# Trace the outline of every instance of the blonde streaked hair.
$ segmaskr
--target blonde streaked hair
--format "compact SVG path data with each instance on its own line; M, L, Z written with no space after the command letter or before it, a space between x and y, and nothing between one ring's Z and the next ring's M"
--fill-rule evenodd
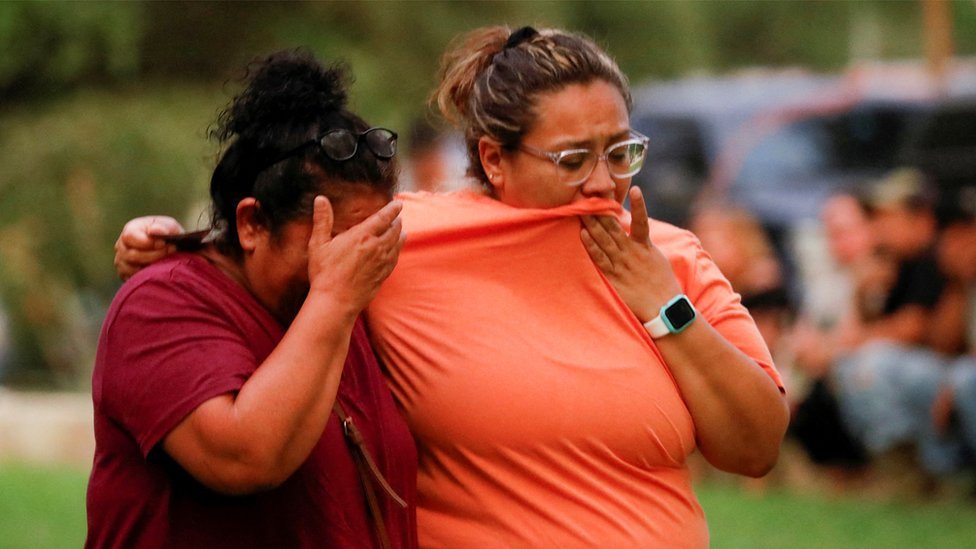
M629 83L613 59L590 39L582 35L556 29L543 29L537 32L527 26L514 32L507 25L480 28L459 36L448 49L441 61L441 82L430 98L446 120L463 132L469 159L468 174L490 189L490 184L480 161L478 143L481 137L487 136L499 142L508 150L516 149L524 135L532 129L539 116L536 107L539 95L558 91L572 84L586 84L600 79L616 87L622 95L629 111L632 105Z

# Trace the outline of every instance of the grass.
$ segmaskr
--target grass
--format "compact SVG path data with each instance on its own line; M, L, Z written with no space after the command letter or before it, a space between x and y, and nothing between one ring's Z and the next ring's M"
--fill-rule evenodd
M713 549L745 548L827 548L832 549L855 548L916 549L925 547L954 548L972 547L976 536L976 505L961 501L917 502L879 502L853 496L833 497L774 489L760 494L748 492L734 483L703 483L697 491L709 520ZM19 464L0 464L0 546L11 549L28 548L34 549L79 547L83 544L86 530L84 501L87 477L85 472L77 469L30 466Z
M11 549L77 548L83 545L86 533L85 495L87 482L87 473L80 469L43 467L2 463L0 467L0 547Z
M735 486L713 484L700 487L698 493L709 522L713 549L750 548L827 548L832 549L855 548L915 549L933 547L942 549L974 547L976 536L976 505L962 500L930 502L888 501L867 500L857 496L832 497L775 490L753 495Z

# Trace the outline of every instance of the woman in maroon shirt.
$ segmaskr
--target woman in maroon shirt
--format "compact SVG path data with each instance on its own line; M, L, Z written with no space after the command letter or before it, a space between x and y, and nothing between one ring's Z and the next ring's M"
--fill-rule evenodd
M245 89L221 116L214 134L228 145L211 177L213 240L191 253L176 253L135 275L117 294L102 329L93 381L96 453L88 491L88 547L415 547L416 449L385 385L358 316L395 265L404 238L394 201L396 133L372 127L345 109L344 71L324 68L305 52L285 52L271 56L256 68ZM346 442L340 412L359 430L371 464Z

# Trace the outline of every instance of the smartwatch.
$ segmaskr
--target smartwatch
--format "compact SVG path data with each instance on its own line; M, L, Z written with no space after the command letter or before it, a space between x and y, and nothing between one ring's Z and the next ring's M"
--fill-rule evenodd
M645 328L654 340L669 334L679 333L692 324L697 315L696 310L685 294L679 294L666 303L660 310L659 315L644 324Z

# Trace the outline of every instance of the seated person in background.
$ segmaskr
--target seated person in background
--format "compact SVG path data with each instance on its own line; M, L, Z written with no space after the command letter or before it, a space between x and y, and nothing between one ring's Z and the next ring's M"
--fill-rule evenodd
M822 465L838 467L832 470L843 478L849 470L863 466L867 460L866 452L858 441L852 437L840 417L835 395L827 381L832 364L846 349L848 335L859 327L868 308L878 301L875 296L880 288L882 299L890 285L879 278L887 273L873 253L873 236L865 210L858 198L851 194L838 194L825 201L820 216L826 256L817 255L803 284L804 297L802 311L790 335L790 342L798 379L794 390L797 402L791 421L790 433L797 439L813 462Z
M399 415L370 346L360 314L393 269L403 242L398 202L390 202L396 182L395 133L370 126L345 108L345 73L339 68L325 69L308 54L285 52L270 56L251 73L246 88L220 116L215 135L228 144L211 178L212 240L192 253L175 253L130 278L115 297L102 329L92 384L96 448L87 497L89 547L416 547L416 448L405 423ZM362 471L367 456L345 440L346 414L354 421L376 466L372 476ZM382 490L384 476L393 490Z
M862 273L856 293L861 322L851 326L839 341L840 354L829 371L844 424L870 454L880 454L902 444L916 445L922 465L931 473L943 472L956 467L956 449L938 433L931 420L931 409L945 374L942 358L931 347L937 306L942 298L945 279L935 259L937 228L934 191L922 172L900 168L878 182L865 200L876 249L871 267Z
M881 181L867 199L867 209L875 245L878 251L891 257L897 263L897 275L885 298L879 317L863 326L858 342L881 339L913 345L928 345L931 341L930 323L933 318L933 310L938 303L946 280L940 270L935 257L937 226L934 191L924 175L914 169L903 169L894 172Z
M961 190L952 202L952 206L945 219L938 247L939 263L947 277L946 295L939 313L944 317L939 326L944 332L943 341L946 349L956 356L948 366L948 374L933 409L933 420L938 430L949 435L957 433L962 437L969 457L976 456L976 189L970 188Z
M976 188L968 188L954 194L941 220L942 224L937 249L937 261L947 280L943 296L936 310L937 324L933 329L934 347L945 354L953 355L973 353L976 349Z
M872 257L873 236L865 210L858 198L850 194L838 194L827 200L822 209L820 218L827 256L822 261L827 265L817 265L818 270L803 281L803 306L792 336L796 365L811 379L820 379L827 371L846 334L862 322L857 304L862 300L855 295L857 289L866 287L887 289L888 285L866 284L865 277L878 272L875 268L876 258Z
M867 213L857 197L851 194L839 194L832 197L824 204L821 214L829 254L842 280L831 279L832 284L841 284L839 288L835 286L833 290L835 297L826 305L815 307L819 314L814 318L822 325L833 326L841 323L851 314L850 301L853 290L852 272L856 272L861 261L865 259L874 247L873 236L868 222Z
M891 419L873 440L875 453L905 442L920 446L922 462L931 473L946 473L966 464L976 449L976 364L972 354L976 346L976 213L976 193L945 196L941 202L948 204L939 217L940 228L931 256L937 259L940 273L946 281L941 297L930 310L919 305L930 323L924 338L930 346L875 343L859 353L853 345L860 342L849 334L867 334L873 322L884 321L899 272L905 271L888 250L899 249L897 239L889 238L910 230L890 223L881 227L889 244L867 252L858 242L871 242L852 233L867 228L859 209L852 209L847 197L837 197L826 204L823 219L831 251L840 264L846 257L853 289L846 315L848 320L820 333L801 323L794 338L797 362L811 376L827 375L836 359L849 354L844 367L855 373L831 385L845 393L845 404L856 425L861 425L857 441L849 435L847 425L839 419L833 391L820 376L794 415L791 431L798 436L815 462L858 466L867 458L860 440L872 440L861 423L864 415L875 414L879 423ZM893 189L887 186L887 203L901 195L902 201L917 207L924 204L920 234L931 234L931 199L911 195L925 188L903 180ZM926 278L921 278L919 295L927 295ZM842 253L861 249L859 256ZM918 301L928 306L932 298ZM931 406L931 427L928 410Z

